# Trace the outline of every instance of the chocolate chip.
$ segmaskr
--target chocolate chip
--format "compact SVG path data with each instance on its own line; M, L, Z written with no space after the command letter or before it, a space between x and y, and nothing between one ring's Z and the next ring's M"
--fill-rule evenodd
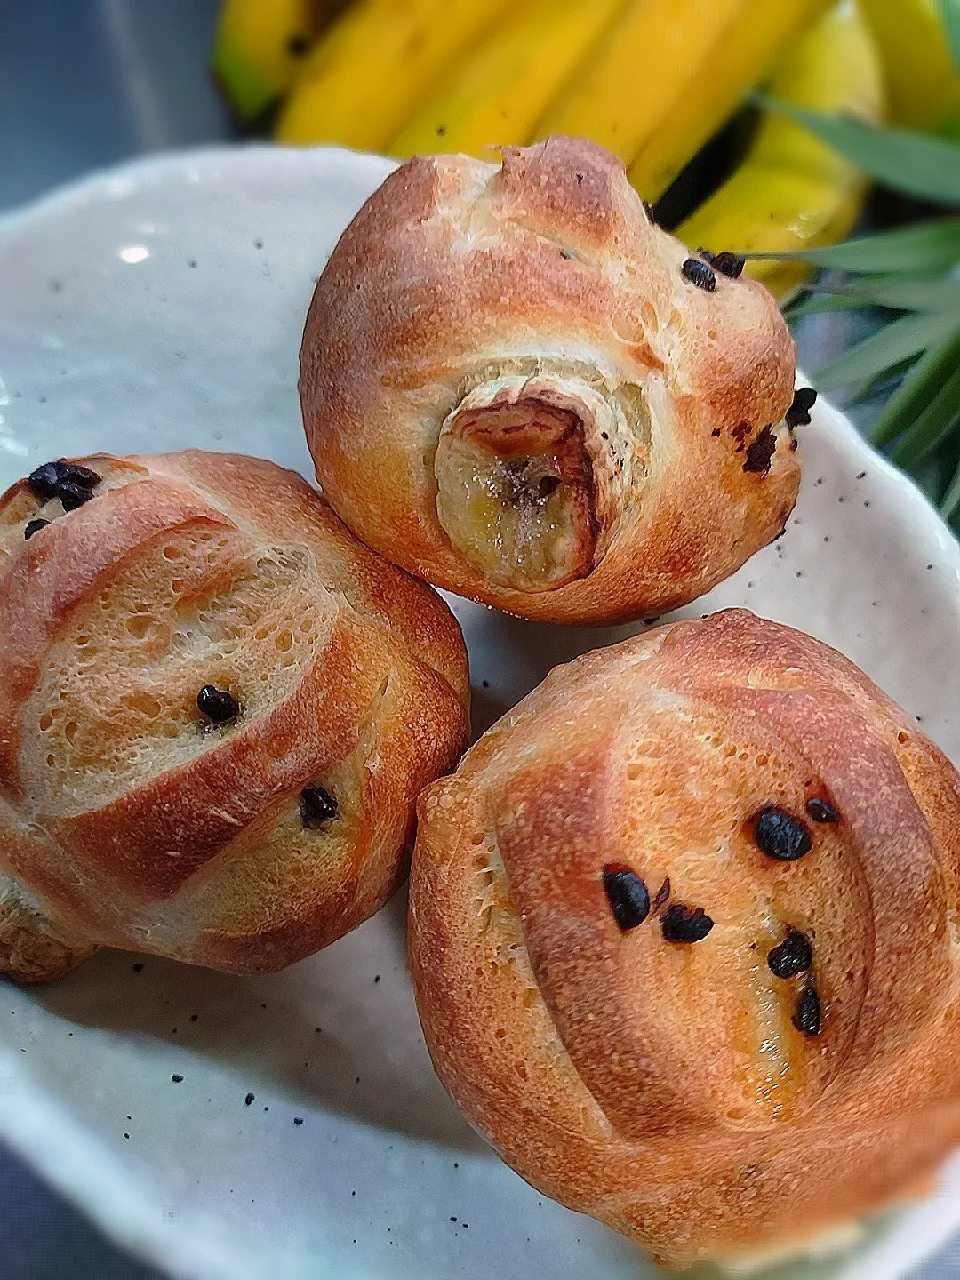
M836 823L840 822L840 816L836 809L828 802L818 797L813 797L807 800L805 807L807 813L813 821L820 823Z
M714 292L716 288L716 277L711 267L701 259L695 258L688 258L682 263L681 272L686 279L697 287L708 292Z
M643 881L635 872L619 864L608 864L603 870L603 880L604 888L615 921L621 932L626 932L642 924L650 912L650 895Z
M184 1078L182 1074L172 1074L171 1079L173 1083L181 1083Z
M819 1035L821 1031L821 1009L819 995L813 986L806 988L797 1001L793 1018L793 1025L806 1036L814 1037Z
M25 526L24 535L25 540L28 540L43 528L49 525L50 521L41 518L37 518L29 521Z
M53 499L60 481L59 464L54 461L44 464L33 471L27 478L27 484L35 496L45 501Z
M776 448L777 440L769 423L761 431L753 442L748 446L743 467L744 472L752 473L765 474L769 471Z
M715 256L711 250L703 247L699 247L696 252L698 257L709 264L713 263Z
M249 1091L245 1096L244 1101L244 1105L249 1107L255 1099L255 1094Z
M303 826L309 828L315 828L336 817L338 813L338 803L334 797L321 786L312 786L303 789L300 794L300 818Z
M95 487L100 483L101 477L89 468L61 459L44 464L33 471L27 479L28 485L35 496L45 501L59 497L65 510L72 510L89 500Z
M302 1117L293 1117L293 1123L296 1127L302 1125L304 1121Z
M554 493L561 483L560 477L550 475L546 475L541 478L538 485L538 494L541 499L545 499Z
M62 482L57 486L56 496L60 501L65 512L75 510L93 498L95 494L87 487L71 482Z
M728 277L734 279L740 276L745 264L744 258L729 251L723 251L713 256L712 263L715 270Z
M737 452L742 452L746 446L746 441L752 431L752 427L750 423L742 419L736 426L731 429L731 436L737 443Z
M673 943L693 943L704 939L714 926L714 921L700 908L690 908L682 904L676 903L670 906L661 918L661 926L664 939Z
M79 464L71 463L60 460L57 464L59 471L61 483L69 483L79 487L92 490L99 484L102 478L99 474L92 470Z
M813 406L817 398L817 391L811 387L803 387L797 389L792 403L785 416L785 422L790 427L795 427L801 425L808 425L811 421L810 410Z
M225 724L239 715L239 705L235 698L226 690L220 690L209 684L202 687L196 699L198 710L215 725Z
M669 877L666 877L656 893L651 904L651 912L654 914L658 913L662 906L666 904L670 894L670 882Z
M812 848L812 837L803 822L778 807L771 806L764 809L755 820L754 837L757 845L764 854L777 861L794 861L806 855Z
M791 930L785 939L770 951L767 958L769 967L775 976L782 979L788 979L808 971L812 965L812 948L808 936L800 931Z

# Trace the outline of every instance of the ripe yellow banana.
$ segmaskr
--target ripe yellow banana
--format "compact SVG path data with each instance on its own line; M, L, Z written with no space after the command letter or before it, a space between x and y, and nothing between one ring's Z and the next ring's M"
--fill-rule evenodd
M677 229L677 235L689 245L737 251L792 251L832 242L845 236L857 215L864 181L850 164L814 136L780 115L765 115L746 158L728 181ZM873 122L882 115L882 83L878 52L856 8L845 5L826 15L803 35L776 71L768 88L774 97L829 114L842 113ZM746 270L782 299L809 274L806 266L791 262L749 261Z
M253 118L283 94L293 82L309 47L337 7L335 0L225 0L219 19L213 58L213 71L224 92L237 112L244 118Z
M631 180L644 197L655 200L683 167L735 109L745 91L767 77L778 57L802 29L826 9L831 0L632 0L618 24L610 30L566 92L551 105L537 124L536 137L552 132L584 134L614 150L630 167Z
M960 121L960 72L952 57L941 19L940 0L858 0L860 10L879 48L883 66L891 124L914 129L948 128Z
M598 43L590 61L564 89L537 124L537 137L558 133L590 137L629 163L640 150L652 130L662 122L678 92L690 93L708 55L712 61L714 46L732 20L744 9L744 0L631 0Z
M445 76L390 144L390 153L403 157L418 153L458 151L481 155L496 144L521 144L531 141L538 119L565 83L592 57L592 46L630 0L515 0L510 12L471 53L449 67Z
M356 0L311 53L279 120L276 137L282 142L301 145L334 142L360 149L383 151L440 76L459 63L462 51L498 21L509 0L369 0Z
M654 200L735 108L743 93L767 75L782 48L829 4L829 0L631 0L617 23L606 32L583 71L551 105L536 127L537 138L555 132L588 136L618 154L631 168L631 179L644 196Z

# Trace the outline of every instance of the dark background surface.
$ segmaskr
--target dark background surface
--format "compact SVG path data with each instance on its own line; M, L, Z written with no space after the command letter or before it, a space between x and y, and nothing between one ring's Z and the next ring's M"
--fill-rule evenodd
M237 134L210 81L207 68L219 0L0 0L0 212L85 173L143 153L236 138ZM124 1256L70 1205L46 1187L23 1163L0 1146L0 1280L163 1280L158 1273ZM932 1280L960 1276L959 1242L926 1264L913 1280Z
M18 204L84 173L147 152L226 140L235 136L228 113L210 81L207 66L219 6L217 0L0 0L0 210Z

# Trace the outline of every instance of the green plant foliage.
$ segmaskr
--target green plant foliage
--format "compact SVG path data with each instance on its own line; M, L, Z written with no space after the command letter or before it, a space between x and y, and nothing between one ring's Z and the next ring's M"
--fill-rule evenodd
M849 389L849 399L864 398L902 374L873 427L873 441L916 480L956 530L960 533L960 218L954 216L960 201L960 144L951 140L823 116L757 94L762 106L782 113L804 126L880 183L901 193L949 208L949 216L853 239L845 243L794 254L768 255L802 260L828 270L788 312L789 319L812 313L866 308L877 309L884 320L879 329L818 370L815 381L826 390ZM960 0L940 0L945 27L960 66ZM848 273L838 283L837 272Z

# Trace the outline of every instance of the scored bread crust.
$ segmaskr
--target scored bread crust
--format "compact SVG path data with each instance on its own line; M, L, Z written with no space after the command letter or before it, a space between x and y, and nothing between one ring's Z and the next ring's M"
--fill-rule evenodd
M960 1138L960 1004L957 909L960 874L960 776L908 717L841 654L792 629L735 610L658 628L560 667L474 746L453 775L430 786L421 798L410 890L410 955L420 1017L435 1069L457 1103L508 1163L537 1188L637 1239L668 1265L683 1266L809 1244L833 1229L923 1189ZM678 944L664 938L662 912L621 933L605 893L603 871L610 864L630 867L654 894L667 879L668 902L706 910L715 925L700 942ZM757 848L755 817L771 804L801 818L814 848L796 862L775 861ZM808 934L813 970L800 978L776 978L766 957L791 928ZM822 1001L821 1034L804 1036L793 1022L800 993L812 982ZM813 797L835 806L840 822L814 822L804 806Z
M82 461L102 478L91 500L67 513L20 481L0 498L0 972L25 980L59 977L101 945L124 947L242 973L279 969L323 947L377 910L404 876L418 790L451 766L466 743L468 691L466 653L457 624L439 596L358 544L322 499L297 475L257 458L189 451L121 459L101 454ZM238 719L218 729L199 713L196 694L207 683L231 693L241 706ZM301 821L300 792L320 785L337 801L336 818L313 825ZM25 538L26 523L39 516L51 522Z
M795 347L774 300L758 282L715 273L715 293L697 288L680 270L688 249L654 225L615 157L584 139L556 137L528 148L505 148L499 167L459 155L415 157L389 176L347 227L318 281L302 338L300 389L305 428L323 492L351 529L377 551L434 584L526 617L563 623L598 622L661 614L709 590L781 531L796 499L800 473L793 436L783 421L794 395ZM437 448L462 406L527 400L575 412L590 481L577 500L589 503L597 535L575 579L543 591L498 584L454 547L438 515Z

